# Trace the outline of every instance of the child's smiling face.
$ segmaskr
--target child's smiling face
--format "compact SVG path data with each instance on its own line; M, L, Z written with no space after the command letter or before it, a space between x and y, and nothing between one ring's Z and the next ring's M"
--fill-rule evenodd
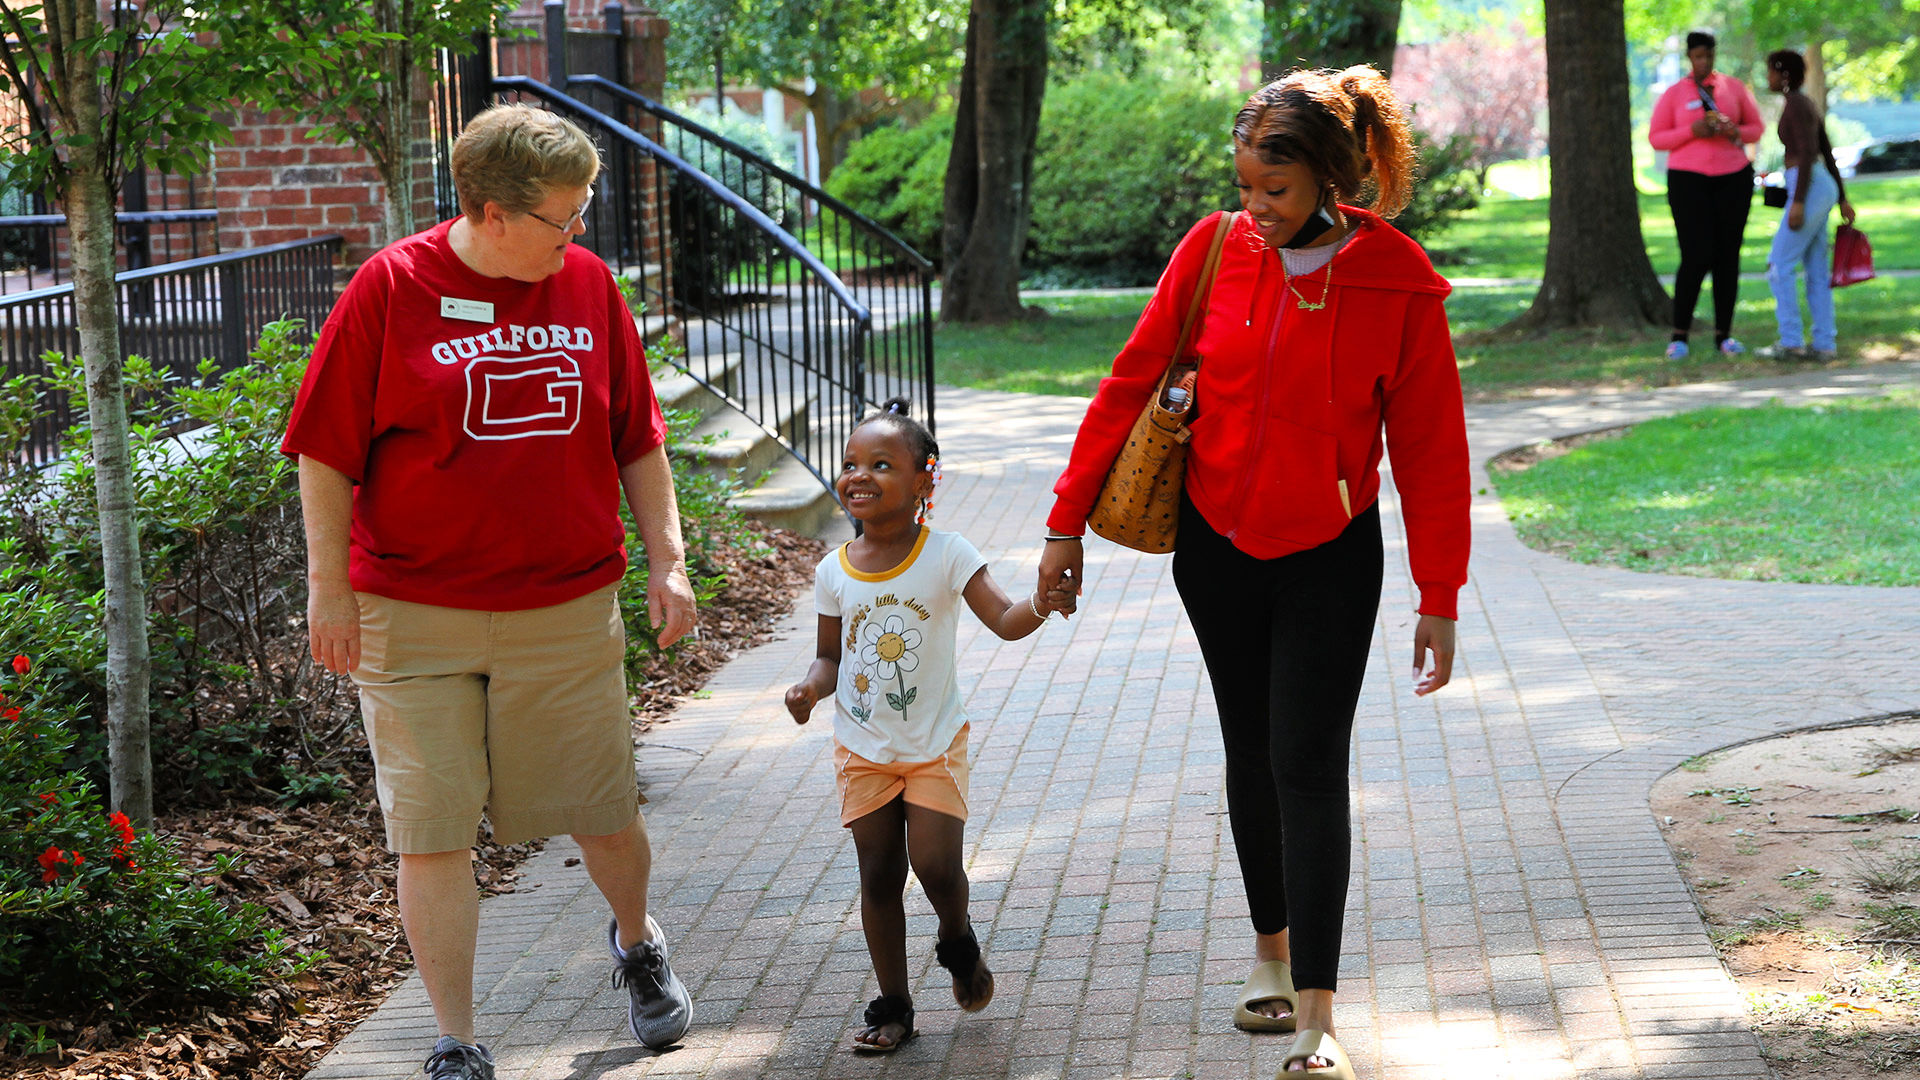
M932 494L932 480L922 462L914 460L911 442L895 424L877 421L861 426L850 435L835 489L848 514L861 521L883 520L891 515L913 516L920 500Z

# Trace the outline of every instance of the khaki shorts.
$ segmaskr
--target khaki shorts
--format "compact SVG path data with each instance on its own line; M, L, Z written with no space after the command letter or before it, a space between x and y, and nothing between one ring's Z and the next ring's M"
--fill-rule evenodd
M903 795L906 802L966 821L967 817L966 795L969 773L967 740L970 725L963 725L943 756L933 761L876 763L856 754L835 741L835 757L842 804L842 825L847 826Z
M633 822L639 802L624 672L624 630L612 585L573 601L533 610L494 612L438 607L360 593L362 655L354 677L374 763L388 847L397 853L424 854L472 847L483 810L501 844L560 834L608 835Z

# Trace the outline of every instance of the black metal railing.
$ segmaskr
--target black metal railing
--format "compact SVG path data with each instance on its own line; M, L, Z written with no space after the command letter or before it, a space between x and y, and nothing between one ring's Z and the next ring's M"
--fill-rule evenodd
M932 262L884 226L775 162L673 110L603 76L588 74L568 77L566 91L655 141L696 169L746 198L810 249L875 316L874 337L867 350L869 378L896 388L873 398L878 401L897 392L912 398L931 427L934 418L932 286L936 275ZM797 267L775 265L776 285Z
M224 370L242 365L264 325L282 318L300 318L316 332L333 306L335 266L345 245L340 234L327 235L118 273L116 279L122 352L143 357L184 378L193 376L201 359L214 358ZM74 356L80 350L71 283L0 298L0 382L22 374L48 374L44 357L50 351ZM35 423L21 450L31 465L46 465L57 459L60 436L77 418L63 394L45 402L47 415Z
M874 320L869 309L815 253L758 206L635 129L558 90L525 77L502 77L492 82L497 96L554 110L578 123L599 142L605 163L582 242L634 287L642 333L651 340L670 334L686 351L673 362L780 442L828 488L850 428L874 400L897 393L921 394L867 365ZM784 420L804 410L809 424L781 431Z
M219 253L217 211L210 209L116 213L115 249L122 266L129 270ZM63 283L71 277L67 218L63 213L0 215L0 296Z

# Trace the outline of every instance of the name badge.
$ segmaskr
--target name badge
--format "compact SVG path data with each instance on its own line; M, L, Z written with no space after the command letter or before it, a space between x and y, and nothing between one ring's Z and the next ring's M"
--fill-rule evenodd
M494 303L448 297L442 296L440 300L440 314L447 318L486 323L494 322Z
M1691 110L1697 110L1703 108L1703 104L1700 100L1696 99L1685 103L1684 108Z

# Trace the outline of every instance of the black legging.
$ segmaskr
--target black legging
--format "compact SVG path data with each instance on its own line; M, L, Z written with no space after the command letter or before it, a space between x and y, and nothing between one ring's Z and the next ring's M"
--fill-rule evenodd
M1681 256L1674 291L1673 325L1676 336L1683 337L1690 331L1703 279L1708 272L1712 273L1716 336L1721 339L1730 334L1737 300L1741 245L1752 199L1753 175L1751 166L1725 176L1712 176L1685 170L1668 170L1668 198Z
M1198 639L1216 697L1226 754L1226 790L1231 823L1255 931L1268 935L1290 927L1291 964L1296 987L1335 990L1350 865L1348 762L1354 713L1368 661L1382 582L1383 554L1377 503L1356 516L1339 537L1321 546L1266 561L1250 556L1219 535L1184 498L1172 570L1174 580Z

